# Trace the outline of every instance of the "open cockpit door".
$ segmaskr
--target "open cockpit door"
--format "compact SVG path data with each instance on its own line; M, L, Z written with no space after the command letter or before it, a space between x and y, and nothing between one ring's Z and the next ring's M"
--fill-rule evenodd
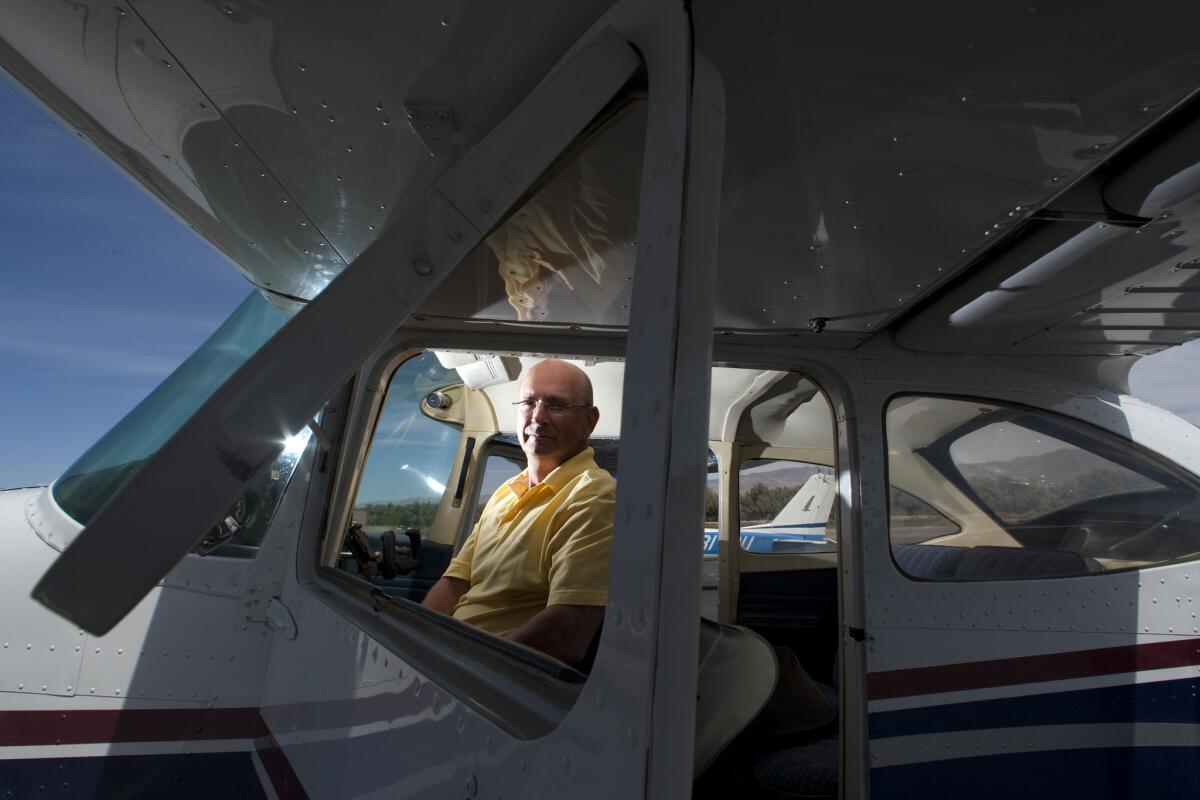
M565 703L563 675L519 648L407 603L341 591L316 563L315 537L345 533L320 530L327 498L310 491L297 553L281 594L295 622L272 645L261 706L275 760L282 751L303 788L315 796L355 794L402 784L410 794L456 785L475 797L484 781L489 795L675 796L693 779L701 555L697 536L702 520L716 249L724 132L724 95L718 74L693 51L691 21L681 3L617 5L498 127L423 194L408 201L396 223L224 384L95 517L38 585L36 598L91 631L107 631L190 549L290 435L310 424L311 416L386 351L393 357L472 338L471 319L425 326L419 309L457 265L529 197L615 103L619 92L644 71L646 121L638 193L636 261L625 320L598 332L563 323L556 331L571 349L556 351L524 332L485 343L502 351L578 353L626 347L620 429L624 467L615 506L608 603L592 672ZM337 399L338 412L361 413L361 393L378 390L360 381ZM348 749L376 732L388 755L367 760ZM358 725L358 709L381 715ZM324 447L340 445L316 426ZM397 754L416 754L397 771ZM449 637L461 647L439 647Z
M229 379L98 513L37 586L34 597L91 632L102 635L120 620L196 543L281 449L288 437L300 431L354 369L488 233L639 70L642 61L628 43L611 31L603 31L570 56L490 134L409 208L385 234Z

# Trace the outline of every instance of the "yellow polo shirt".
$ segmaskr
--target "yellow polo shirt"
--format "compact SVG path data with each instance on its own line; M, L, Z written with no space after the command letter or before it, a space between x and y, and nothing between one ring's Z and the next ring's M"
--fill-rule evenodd
M471 583L455 607L453 616L486 631L500 635L520 627L547 606L557 604L603 606L607 601L607 583L616 481L595 463L593 449L587 448L552 471L544 480L530 489L526 470L500 487L489 500L476 527L443 575Z

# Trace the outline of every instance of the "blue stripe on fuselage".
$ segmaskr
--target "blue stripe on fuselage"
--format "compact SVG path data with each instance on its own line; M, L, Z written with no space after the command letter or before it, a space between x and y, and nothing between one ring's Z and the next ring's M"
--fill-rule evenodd
M1160 682L1122 685L1053 693L938 705L897 711L869 713L869 731L872 739L950 731L1046 725L1105 723L1200 723L1200 709L1195 700L1200 694L1200 679L1182 679Z
M250 751L220 753L164 754L0 760L0 797L106 798L127 797L136 798L151 797L178 800L207 800L211 798L267 798L254 769Z
M1153 800L1200 797L1200 749L1193 747L1134 747L1104 748L1023 753L927 762L870 769L871 797L876 800L920 797L924 800L1015 800L1064 800L1068 798L1084 798L1088 800Z

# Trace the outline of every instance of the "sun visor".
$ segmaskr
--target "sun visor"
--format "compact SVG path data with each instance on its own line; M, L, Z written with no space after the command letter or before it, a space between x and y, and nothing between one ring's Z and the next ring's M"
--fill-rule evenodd
M497 356L489 354L478 354L466 352L434 351L435 356L444 368L456 370L467 387L471 389L480 389L513 381L521 374L522 366L518 358Z
M518 358L493 356L482 358L471 363L455 367L463 381L470 389L479 389L515 380L521 372L521 364Z

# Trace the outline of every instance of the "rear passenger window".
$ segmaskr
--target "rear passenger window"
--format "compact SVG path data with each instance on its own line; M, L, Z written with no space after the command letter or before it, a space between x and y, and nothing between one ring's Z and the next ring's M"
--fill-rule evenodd
M903 571L915 577L934 580L977 580L1057 577L1148 566L1200 556L1200 498L1193 478L1181 474L1127 442L1077 422L1040 411L973 400L932 397L902 397L890 403L886 417L891 493L890 537L895 560Z

